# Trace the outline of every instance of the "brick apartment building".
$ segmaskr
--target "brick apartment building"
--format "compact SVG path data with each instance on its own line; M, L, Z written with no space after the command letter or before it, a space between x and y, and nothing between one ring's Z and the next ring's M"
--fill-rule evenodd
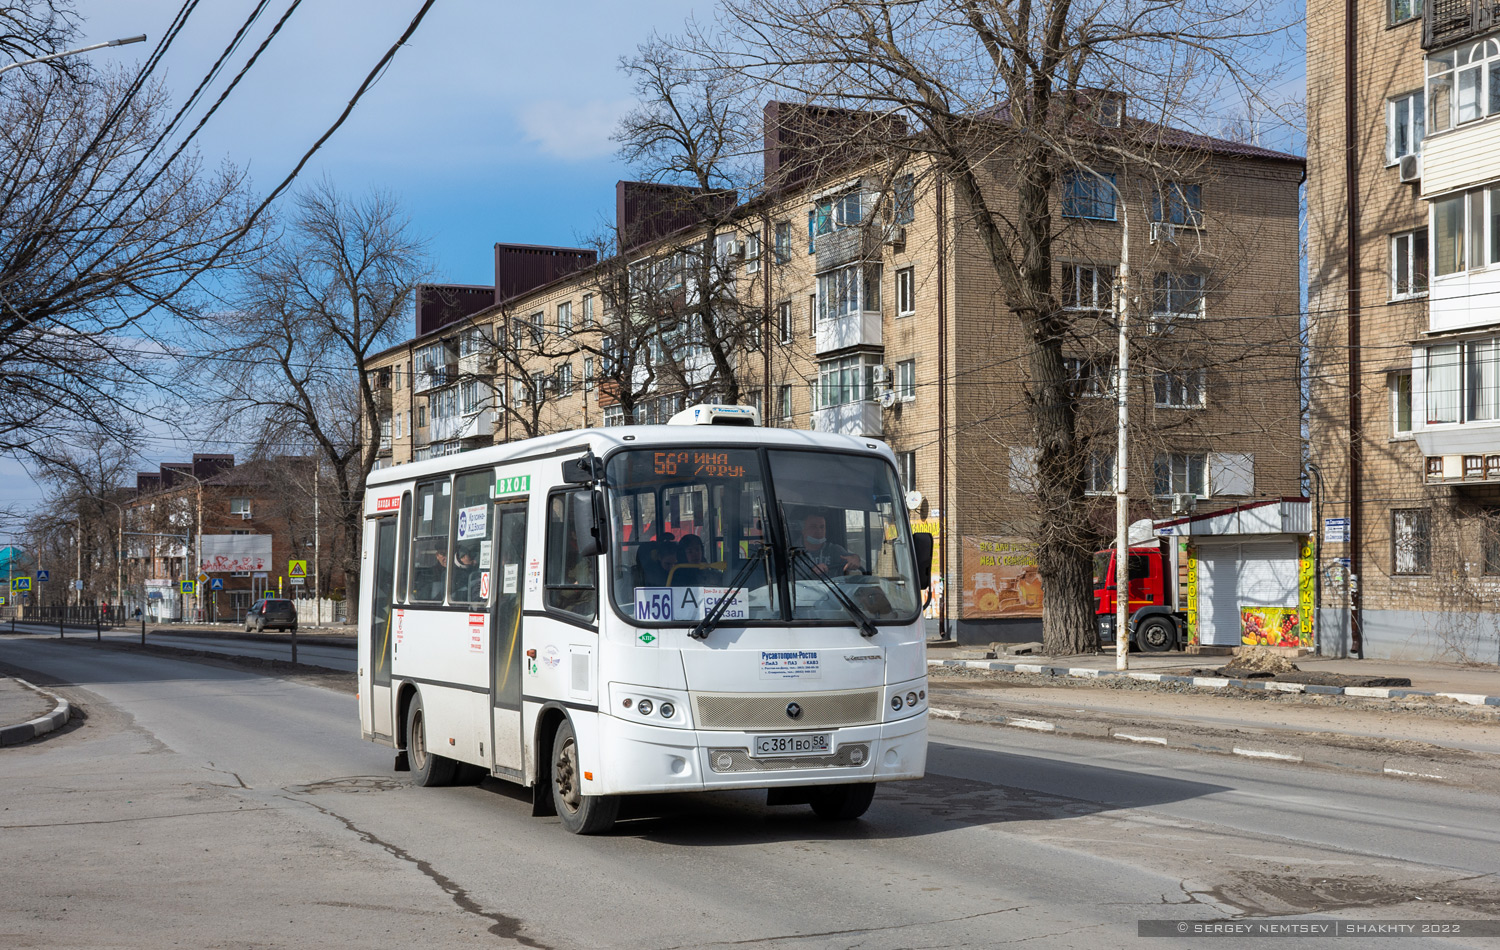
M1311 353L1311 457L1322 473L1325 518L1339 518L1326 534L1323 601L1332 648L1379 657L1407 656L1500 661L1494 606L1500 587L1500 300L1500 84L1500 23L1491 20L1492 4L1472 0L1392 0L1358 5L1351 21L1342 2L1316 0L1308 5L1309 171L1309 326Z
M646 269L675 290L681 249L706 242L732 277L733 296L747 326L732 356L744 402L760 407L764 424L881 438L893 448L915 517L938 536L945 583L933 609L964 642L1038 638L1039 590L1024 568L1033 516L1029 496L1034 468L1018 320L1002 301L998 281L953 190L927 166L844 165L797 177L718 218L712 229L662 210L663 186L621 181L617 187L616 234L645 236L609 261L588 250L497 244L494 287L424 287L414 338L373 358L382 464L396 464L557 429L664 421L682 407L723 397L694 379L707 379L711 354L668 329L647 359L678 360L673 374L657 373L627 419L616 387L598 384L610 350L597 342L621 326L613 287L624 264L637 285ZM1174 496L1196 495L1201 510L1300 493L1297 197L1305 166L1299 156L1175 132L1175 146L1201 154L1200 175L1145 197L1129 170L1117 170L1120 193L1127 195L1131 259L1143 310L1130 406L1141 436L1130 460L1137 518L1171 514ZM1070 341L1069 365L1082 398L1080 432L1094 447L1089 475L1103 537L1112 534L1115 427L1114 334L1109 316L1125 213L1114 191L1084 172L1065 176L1054 202L1064 306L1097 313L1096 332ZM773 179L791 146L767 140L767 179ZM998 550L1014 575L997 582L992 562ZM985 585L1008 588L986 598Z
M195 454L190 462L163 463L156 472L138 472L135 492L122 495L126 559L124 567L127 613L142 605L149 616L170 619L239 620L258 596L312 597L313 589L315 503L312 460L305 458L277 458L236 464L233 455ZM192 594L182 594L181 581L196 580L199 572L190 557L201 534L206 555L222 547L216 540L240 535L269 539L258 546L269 550L259 564L239 563L226 570L205 566L211 580ZM318 590L325 599L342 587L336 532L325 529L318 540ZM288 564L295 559L308 562L309 577L295 588L288 577ZM214 590L214 579L223 585Z

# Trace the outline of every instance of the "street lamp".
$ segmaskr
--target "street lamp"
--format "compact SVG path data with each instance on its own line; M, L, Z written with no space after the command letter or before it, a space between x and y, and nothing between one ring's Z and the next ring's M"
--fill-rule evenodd
M123 546L123 536L124 506L103 497L98 497L94 500L116 507L119 514L117 534L117 544L115 550L115 556L117 571L115 599L123 609L124 599L122 571L122 564L124 551Z
M14 68L49 61L108 47L114 47L147 41L147 35L141 35L112 40L70 50L0 66L0 74Z

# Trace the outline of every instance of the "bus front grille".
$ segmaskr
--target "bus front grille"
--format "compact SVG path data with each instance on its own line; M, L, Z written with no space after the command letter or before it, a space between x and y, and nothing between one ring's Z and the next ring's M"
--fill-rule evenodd
M744 731L757 730L797 730L870 724L880 721L882 694L880 688L806 693L693 693L692 704L696 727L700 729ZM789 707L796 707L799 714L795 717L788 714Z
M869 746L866 742L840 746L835 754L824 756L795 756L768 758L754 758L744 749L709 749L710 768L717 773L727 773L818 768L849 768L865 766L869 761Z

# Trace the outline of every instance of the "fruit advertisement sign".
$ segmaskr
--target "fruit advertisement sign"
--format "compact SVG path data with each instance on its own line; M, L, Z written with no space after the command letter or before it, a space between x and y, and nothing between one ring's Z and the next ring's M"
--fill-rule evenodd
M1042 592L1034 545L1030 541L1018 538L965 536L962 540L962 617L966 619L1037 618L1042 617Z

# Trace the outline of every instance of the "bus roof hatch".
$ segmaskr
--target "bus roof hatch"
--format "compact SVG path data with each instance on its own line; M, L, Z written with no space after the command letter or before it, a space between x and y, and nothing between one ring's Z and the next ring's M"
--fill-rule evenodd
M677 413L670 418L668 425L715 425L760 426L759 410L750 406L728 405L696 405Z

